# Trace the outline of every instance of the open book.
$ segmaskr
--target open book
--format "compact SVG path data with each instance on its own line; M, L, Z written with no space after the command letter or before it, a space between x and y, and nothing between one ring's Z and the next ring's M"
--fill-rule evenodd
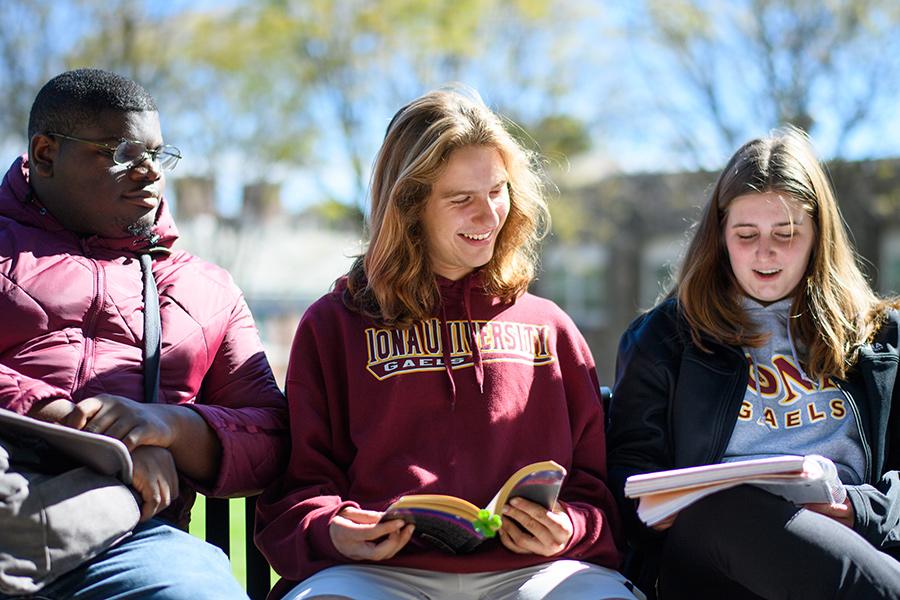
M500 512L508 500L517 497L526 498L551 510L555 505L566 473L565 468L553 461L542 461L525 466L509 477L486 507L480 508L461 498L444 495L415 495L403 496L387 508L381 520L401 519L416 526L415 535L450 553L458 554L472 551L487 538L494 537L502 522Z
M130 484L132 477L132 459L126 447L120 440L108 436L96 434L42 421L4 409L0 409L0 435L15 435L17 441L26 440L30 437L35 438L37 443L44 442L79 463L89 467L102 474L116 477L126 484Z
M846 491L831 460L817 455L802 456L782 456L731 462L656 472L632 476L627 479L624 492L627 498L641 498L637 511L639 518L649 526L653 526L698 500L715 492L743 484L755 485L799 505L809 503L840 503L846 499Z

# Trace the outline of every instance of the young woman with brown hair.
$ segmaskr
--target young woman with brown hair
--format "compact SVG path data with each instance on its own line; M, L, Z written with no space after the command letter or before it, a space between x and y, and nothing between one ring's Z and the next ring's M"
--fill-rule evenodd
M827 177L803 132L788 128L743 145L721 173L687 250L673 291L667 299L632 323L621 339L608 435L610 474L632 544L642 550L648 567L640 583L654 582L658 565L660 598L895 598L900 597L900 563L889 555L900 556L900 386L896 385L900 323L896 300L878 299L860 271ZM638 522L635 502L621 497L625 479L631 475L674 468L789 454L821 454L833 460L849 493L845 503L797 506L752 486L741 486L709 496L652 529Z

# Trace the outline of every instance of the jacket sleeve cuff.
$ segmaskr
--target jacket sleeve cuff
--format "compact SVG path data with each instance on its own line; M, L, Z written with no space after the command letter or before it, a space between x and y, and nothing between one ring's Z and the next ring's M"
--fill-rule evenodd
M885 543L897 540L900 536L900 508L897 504L896 489L883 491L877 487L869 485L846 485L849 499L854 512L854 522L853 529L871 544L880 549Z
M240 479L234 476L236 468L234 436L229 434L230 424L220 413L217 407L193 404L186 404L185 406L195 411L205 420L220 442L222 449L221 459L218 468L217 474L212 485L206 485L191 479L187 481L199 492L208 496L220 496L233 495L240 491L246 491L248 496L257 490L235 490L234 479Z
M569 555L571 550L577 546L584 537L587 528L586 517L582 511L576 506L560 501L560 507L563 508L569 517L573 527L573 532L565 548L560 554ZM573 558L577 558L578 552L570 554Z
M288 431L273 413L278 409L262 407L250 407L238 409L209 405L185 404L203 418L219 440L223 452L213 485L199 485L195 488L205 495L224 496L245 496L257 493L271 483L280 474L280 465L285 464L290 448Z
M349 559L338 551L333 542L330 533L330 526L335 517L345 508L349 507L356 508L360 508L356 502L344 501L339 504L326 510L322 510L320 514L316 515L310 515L311 519L311 523L308 531L310 543L316 554L324 558L339 562L345 562Z
M869 513L867 504L863 496L860 486L847 486L847 492L854 514L854 522L853 529L868 540L866 533L870 525L869 520Z

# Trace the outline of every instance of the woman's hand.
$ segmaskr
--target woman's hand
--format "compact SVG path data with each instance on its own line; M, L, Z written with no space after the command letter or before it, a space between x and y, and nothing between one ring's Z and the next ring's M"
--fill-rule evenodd
M552 512L538 504L522 498L513 498L503 509L503 522L499 533L501 542L510 551L520 554L535 554L545 556L555 556L566 547L573 534L574 526L566 511L559 506Z
M664 531L670 528L673 524L675 520L679 513L675 513L667 517L663 520L653 525L652 528L657 531Z
M848 497L841 503L836 503L832 504L824 503L818 503L806 504L802 506L811 511L827 516L852 529L855 522L855 513Z
M329 528L330 537L336 549L345 557L355 560L368 560L379 561L391 558L410 541L415 526L398 519L379 523L383 513L346 507L332 521Z

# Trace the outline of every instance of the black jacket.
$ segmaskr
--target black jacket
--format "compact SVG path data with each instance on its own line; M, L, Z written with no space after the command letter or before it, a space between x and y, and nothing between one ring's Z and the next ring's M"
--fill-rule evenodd
M648 528L637 519L634 501L622 497L625 479L633 474L720 462L734 428L747 385L748 365L741 348L704 341L711 353L702 351L691 342L688 326L672 298L633 321L621 338L617 359L617 374L609 416L607 436L610 485L619 503L631 545L651 550L665 535ZM900 342L900 313L893 311L873 342L861 349L858 363L845 380L837 383L858 409L869 466L865 484L847 487L856 517L854 529L875 546L896 553L900 548L900 406L900 385L896 385Z

